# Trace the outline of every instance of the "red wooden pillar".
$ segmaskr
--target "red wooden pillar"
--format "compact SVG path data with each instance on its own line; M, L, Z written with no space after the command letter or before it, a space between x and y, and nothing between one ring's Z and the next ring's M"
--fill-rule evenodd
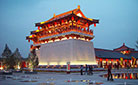
M88 32L89 30L89 25L87 30Z
M87 31L89 31L89 23L87 23L87 27L88 25Z

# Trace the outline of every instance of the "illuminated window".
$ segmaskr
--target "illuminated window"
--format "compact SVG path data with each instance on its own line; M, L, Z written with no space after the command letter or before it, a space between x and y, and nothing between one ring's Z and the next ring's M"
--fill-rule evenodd
M63 38L61 39L63 40L67 40L67 38L65 37Z
M53 40L50 40L49 43L53 42Z
M48 32L51 33L51 31Z
M58 41L60 41L60 39L56 39L55 42Z
M47 43L47 41L44 42Z
M80 40L85 40L85 38L80 38Z
M72 39L72 37L69 37L69 39Z

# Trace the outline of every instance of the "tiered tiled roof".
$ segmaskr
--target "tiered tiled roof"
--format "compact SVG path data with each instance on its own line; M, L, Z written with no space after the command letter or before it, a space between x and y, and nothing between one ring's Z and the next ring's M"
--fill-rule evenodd
M46 21L37 23L34 25L39 28L38 29L33 31L31 31L30 36L28 36L27 35L26 40L28 40L28 42L33 41L34 44L46 43L46 42L48 43L49 41L53 41L53 42L59 39L61 40L61 38L66 37L64 38L69 39L69 37L75 38L74 37L78 39L81 38L85 38L85 40L89 40L88 41L94 38L93 34L93 30L91 28L90 30L90 25L94 25L95 28L96 26L96 24L99 23L99 20L95 19L91 19L86 17L85 16L80 9L80 6L78 6L78 8L72 10L58 15L54 14L54 16L50 19ZM81 34L82 36L79 35ZM63 35L64 33L64 36Z
M122 51L127 50L134 51L136 49L131 48L126 46L124 42L123 45L120 47L112 50L117 51Z
M132 56L136 58L137 60L138 58L138 51L135 51L135 49L130 48L129 49L131 49L131 50L130 54L128 54L126 55L121 53L120 51L122 51L122 49L125 50L127 50L128 48L127 45L126 47L124 43L123 46L122 46L119 48L113 50L109 50L103 49L95 48L95 54L97 58L100 58L107 59L105 58L110 59L120 59L121 57L125 59L131 59Z
M99 23L99 21L94 19L88 18L84 15L80 9L80 6L78 6L78 8L72 10L67 12L62 13L62 14L57 15L53 14L55 15L50 19L46 21L38 23L36 23L36 26L41 26L41 25L49 23L53 21L61 19L65 17L73 14L79 17L78 14L80 13L82 16L79 18L82 18L96 23Z

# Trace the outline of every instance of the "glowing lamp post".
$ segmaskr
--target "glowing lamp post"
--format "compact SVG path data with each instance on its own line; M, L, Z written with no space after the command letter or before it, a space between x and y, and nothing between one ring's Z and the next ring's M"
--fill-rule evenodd
M3 65L1 61L1 65L0 70L3 70Z
M18 63L17 68L19 71L20 69L20 65Z

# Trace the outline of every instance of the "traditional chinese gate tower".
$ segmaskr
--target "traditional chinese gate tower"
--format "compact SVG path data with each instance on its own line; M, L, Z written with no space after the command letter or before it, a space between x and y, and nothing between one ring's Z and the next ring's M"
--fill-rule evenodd
M38 50L37 51L37 54L39 58L39 65L66 65L66 62L70 62L72 66L73 65L77 65L92 64L96 64L95 55L93 44L94 43L90 41L94 38L93 32L90 28L90 25L94 25L96 28L96 23L100 23L99 22L98 20L88 18L84 16L80 9L80 6L78 6L78 8L58 15L53 14L55 15L50 19L46 21L34 24L38 27L38 29L34 31L31 31L31 35L26 37L26 39L30 42L31 39L33 41L33 45L31 46L31 50L34 49Z

